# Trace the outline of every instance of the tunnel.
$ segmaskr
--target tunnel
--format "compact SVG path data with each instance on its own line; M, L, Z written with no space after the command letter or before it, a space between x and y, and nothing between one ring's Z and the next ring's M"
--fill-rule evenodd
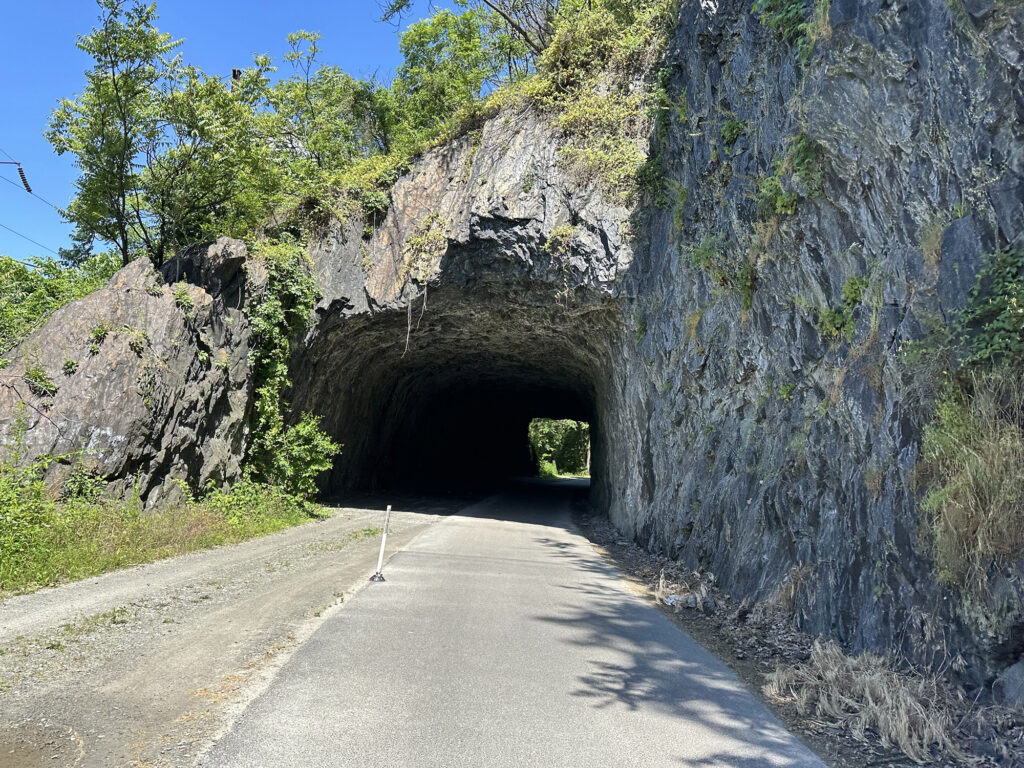
M619 334L619 310L609 301L555 295L550 289L509 302L507 291L467 290L466 286L445 286L431 291L424 311L421 297L408 309L352 314L324 313L296 366L294 411L319 413L323 426L343 448L322 486L326 495L352 491L477 489L536 472L528 441L528 426L531 418L573 419L591 424L592 486L601 487L605 442L602 426L613 357L611 341Z

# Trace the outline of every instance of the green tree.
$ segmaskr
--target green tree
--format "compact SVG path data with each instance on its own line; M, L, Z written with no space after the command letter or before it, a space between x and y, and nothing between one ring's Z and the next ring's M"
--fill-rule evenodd
M141 193L131 206L137 225L136 230L148 253L159 265L167 253L194 242L212 239L221 235L244 237L267 218L280 192L282 181L276 150L268 139L262 111L267 104L270 66L268 59L261 57L229 84L192 66L177 66L167 72L158 98L154 100L159 115L160 151L148 154L141 175Z
M137 160L156 150L160 137L154 105L158 84L175 60L167 59L179 43L155 28L156 6L133 0L99 0L99 25L78 39L77 47L92 57L94 65L86 74L86 87L76 99L63 99L51 116L47 137L59 154L73 153L78 168L77 195L67 210L76 227L74 238L78 255L89 253L96 237L115 245L125 265L136 255L141 241L137 216L143 191Z
M29 265L0 255L0 353L5 351L20 341L25 335L41 325L52 312L69 302L87 295L105 284L119 267L120 259L114 254L102 253L93 256L76 265L69 265L50 259L33 259Z
M388 122L381 110L390 110L390 105L381 98L380 88L372 82L353 78L338 67L319 65L321 34L302 30L288 36L289 52L284 56L294 69L292 77L281 80L270 89L268 99L271 112L267 117L267 132L272 135L281 155L290 188L301 197L324 191L317 189L318 184L328 178L331 172L346 167L357 160L390 150Z
M400 45L403 61L397 72L392 89L402 110L397 130L412 136L440 127L459 111L479 98L485 85L497 85L501 64L491 43L483 15L474 8L459 14L446 10L437 11L432 16L410 25L401 38Z
M530 62L544 50L552 40L554 19L559 0L455 0L461 7L474 9L485 16L487 23L499 45L507 46L507 52ZM386 21L399 20L412 9L412 0L388 0L384 7L382 19ZM507 44L501 41L502 36L508 40Z

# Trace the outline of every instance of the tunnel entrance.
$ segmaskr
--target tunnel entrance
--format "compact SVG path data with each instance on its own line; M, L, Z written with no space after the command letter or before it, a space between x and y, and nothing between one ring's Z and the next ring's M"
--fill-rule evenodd
M324 426L344 448L326 482L325 492L404 490L456 491L497 485L513 477L536 476L537 463L529 438L532 419L566 419L587 424L594 484L601 484L604 447L602 436L603 403L607 402L612 358L611 341L617 332L618 311L608 303L575 305L546 300L542 306L511 305L494 295L472 296L451 286L431 291L430 308L410 333L406 311L385 311L348 317L325 317L299 364L293 401L297 410L322 414Z

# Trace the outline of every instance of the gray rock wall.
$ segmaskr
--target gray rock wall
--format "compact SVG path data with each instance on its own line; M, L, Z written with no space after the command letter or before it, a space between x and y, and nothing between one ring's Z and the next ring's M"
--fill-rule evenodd
M796 589L798 616L805 629L837 637L857 648L900 648L919 661L963 654L972 679L984 680L1024 650L1024 623L1018 586L997 580L984 607L936 584L911 484L923 414L910 395L915 374L902 363L899 346L963 306L985 253L1010 244L1024 246L1024 92L1024 10L1020 3L872 2L832 1L829 39L819 41L806 67L749 13L748 3L725 0L714 14L687 3L667 59L673 95L685 94L689 114L673 118L661 150L672 189L689 192L679 210L650 210L649 249L639 251L623 290L633 298L625 312L641 339L621 349L613 411L621 444L609 468L611 518L643 543L714 571L725 589L737 596L768 597L787 581ZM785 173L786 188L805 196L794 215L766 216L757 211L756 181L787 155L787 142L800 133L821 144L822 187L819 194ZM723 288L685 258L686 250L709 235L722 238L722 252L757 267L756 289L747 310L738 291ZM863 300L853 312L853 340L827 341L817 327L821 307L839 308L843 284L853 276L868 280ZM745 123L733 147L724 146L721 129L729 118Z

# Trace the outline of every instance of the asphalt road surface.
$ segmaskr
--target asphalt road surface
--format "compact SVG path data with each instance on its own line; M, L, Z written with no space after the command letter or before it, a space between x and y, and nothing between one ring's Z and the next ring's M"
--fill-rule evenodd
M631 593L617 571L571 526L570 497L579 489L568 482L556 488L530 484L475 505L426 529L387 562L384 583L368 584L317 629L199 763L210 768L383 766L389 768L644 766L819 767L823 764L745 689L732 673L643 599Z

